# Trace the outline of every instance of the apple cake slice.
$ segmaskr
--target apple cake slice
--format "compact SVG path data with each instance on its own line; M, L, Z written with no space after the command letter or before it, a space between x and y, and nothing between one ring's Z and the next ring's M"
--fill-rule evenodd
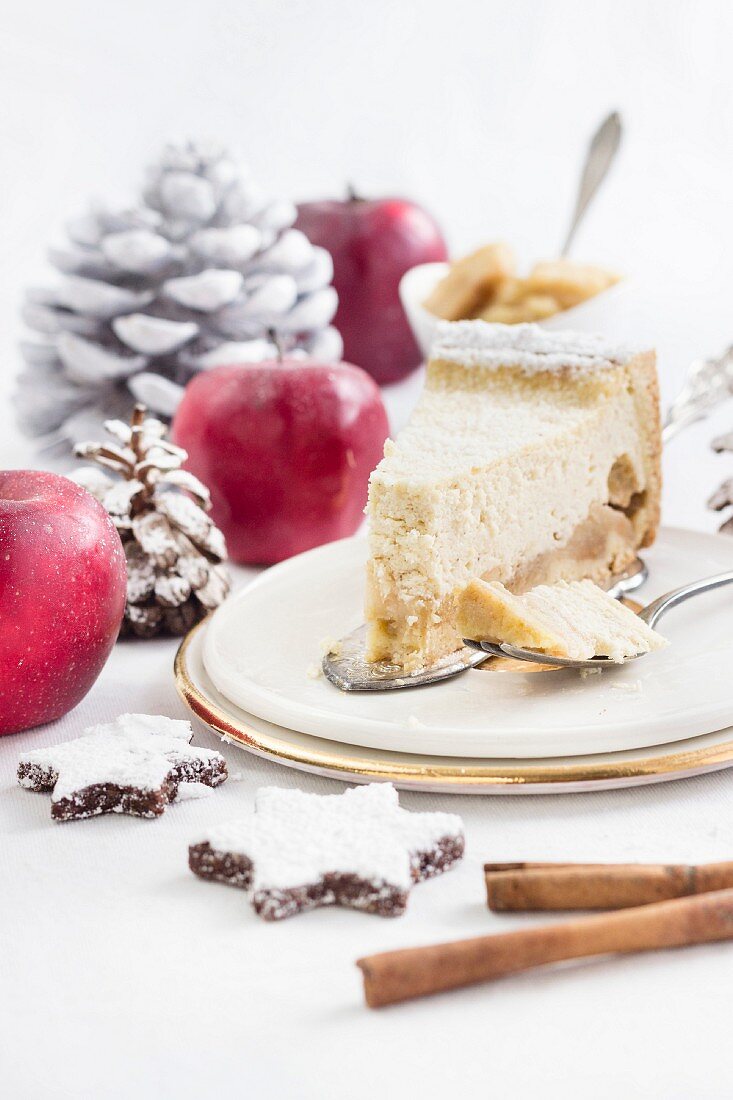
M369 550L366 603L369 661L391 661L409 672L431 664L462 646L456 620L457 593L474 578L500 581L516 594L538 585L589 578L599 583L631 563L639 548L653 543L659 521L661 440L655 352L613 346L595 335L546 331L534 325L498 325L476 320L441 324L427 372L425 390L410 420L396 441L387 441L384 458L371 476L368 504Z

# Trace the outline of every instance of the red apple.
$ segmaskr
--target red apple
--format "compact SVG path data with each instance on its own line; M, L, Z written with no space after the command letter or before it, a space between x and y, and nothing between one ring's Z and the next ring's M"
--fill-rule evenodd
M437 223L424 209L404 199L392 198L365 200L352 194L346 201L309 202L299 206L296 224L314 244L322 246L331 253L334 264L334 283L340 303L333 322L344 339L344 358L366 369L380 385L401 380L420 364L421 356L399 299L398 287L404 273L420 263L447 260L446 244Z
M70 710L87 694L109 656L121 624L126 595L126 569L123 548L114 525L102 506L85 490L65 477L43 471L0 470L0 734L12 733L55 720Z
M239 563L268 564L354 533L362 520L369 474L381 457L389 426L377 385L363 370L349 364L324 364L309 360L286 359L255 364L224 366L200 373L189 383L172 425L172 438L188 452L187 467L211 488L212 516L225 535L230 556Z

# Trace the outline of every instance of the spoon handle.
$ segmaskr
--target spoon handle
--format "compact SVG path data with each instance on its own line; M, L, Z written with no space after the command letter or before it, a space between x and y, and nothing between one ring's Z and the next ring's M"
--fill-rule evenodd
M672 608L699 594L719 588L733 583L733 571L728 571L684 585L660 597L651 603L639 613L639 617L645 621L649 627L653 628L662 616Z
M620 116L617 112L612 112L602 123L591 140L581 178L573 216L564 244L561 250L561 256L567 256L578 227L587 209L609 170L619 148L622 134L622 124Z

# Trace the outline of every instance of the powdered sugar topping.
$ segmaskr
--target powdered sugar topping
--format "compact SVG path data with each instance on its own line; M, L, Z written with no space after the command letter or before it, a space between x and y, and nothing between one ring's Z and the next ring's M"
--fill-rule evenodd
M194 733L189 722L156 715L124 714L111 723L89 727L81 737L51 747L34 750L22 755L20 765L31 765L57 775L52 795L53 802L72 797L84 789L99 784L113 784L120 787L151 791L160 788L174 766L184 760L208 761L220 754L188 745ZM20 778L21 786L34 787L33 776Z
M386 883L403 890L408 890L413 881L412 862L416 854L432 852L445 837L462 837L462 821L455 815L444 813L412 813L400 807L396 790L389 784L372 784L346 790L343 794L324 796L272 787L258 790L254 815L250 819L216 827L205 838L214 850L244 855L253 862L252 891L286 890L317 882L326 874L350 874L372 883Z
M596 334L549 330L535 324L492 324L477 319L454 322L441 322L437 327L437 336L431 350L431 358L445 360L467 366L502 367L516 367L528 372L564 369L587 370L608 369L625 363L643 349L625 345L615 344Z

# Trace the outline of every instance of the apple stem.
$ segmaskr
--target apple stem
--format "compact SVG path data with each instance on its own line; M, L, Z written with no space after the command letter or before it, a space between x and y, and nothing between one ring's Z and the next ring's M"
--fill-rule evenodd
M347 200L350 202L359 202L364 201L363 197L356 189L352 182L348 182L346 188Z
M267 333L269 341L275 345L278 363L282 364L284 357L284 349L283 342L279 334L275 328L268 328Z

